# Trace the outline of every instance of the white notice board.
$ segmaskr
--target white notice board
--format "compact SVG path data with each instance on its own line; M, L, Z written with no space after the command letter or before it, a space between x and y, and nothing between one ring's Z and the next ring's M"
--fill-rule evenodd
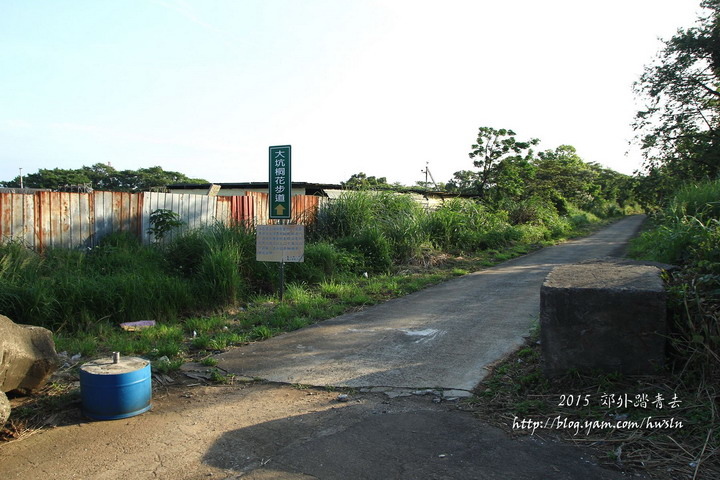
M258 225L256 228L257 237L256 250L256 260L270 262L304 262L304 225Z

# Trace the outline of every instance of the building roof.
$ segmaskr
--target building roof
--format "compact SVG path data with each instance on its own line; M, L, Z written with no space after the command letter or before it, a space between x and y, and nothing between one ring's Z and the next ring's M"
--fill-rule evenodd
M28 194L32 194L38 192L48 192L52 189L36 188L26 188L4 187L0 187L0 193L9 193Z
M215 183L171 184L166 187L172 190L187 190L208 189L213 185L219 185L223 189L237 189L241 190L260 189L269 189L269 182L229 182L227 183ZM340 184L329 184L305 182L292 182L293 188L306 190L307 194L314 195L318 194L332 198L337 198L344 191L348 191ZM465 194L453 192L432 191L419 188L409 188L402 193L419 195L425 197L430 196L442 198L451 198L455 197L472 198L477 196L473 194Z
M222 182L216 183L206 183L184 184L171 184L166 187L169 189L179 190L188 189L193 189L210 188L211 185L218 185L222 188L229 189L251 189L268 188L270 182L230 182L228 183ZM343 187L338 184L327 184L303 182L292 182L293 188L318 189L340 189Z

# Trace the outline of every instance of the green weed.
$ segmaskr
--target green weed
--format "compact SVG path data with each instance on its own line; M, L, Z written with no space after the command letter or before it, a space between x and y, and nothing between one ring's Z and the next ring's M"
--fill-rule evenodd
M219 369L215 368L210 371L210 380L215 383L224 384L230 384L233 382L235 375L231 374L226 374L222 373Z
M157 373L168 374L173 372L178 371L184 362L184 359L171 359L169 360L163 359L156 361L152 362L152 370Z
M216 366L219 362L216 358L212 357L206 357L202 359L200 363L205 366L209 366L212 367Z

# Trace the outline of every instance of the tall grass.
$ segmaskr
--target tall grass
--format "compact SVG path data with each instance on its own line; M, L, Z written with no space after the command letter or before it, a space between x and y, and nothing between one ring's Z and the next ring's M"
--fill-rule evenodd
M701 184L689 185L681 189L662 212L655 218L653 226L631 244L631 255L637 258L649 259L678 265L682 269L672 275L670 281L670 292L673 334L671 341L677 359L683 366L685 378L697 377L695 381L711 383L715 389L720 387L720 317L717 306L720 302L720 198L720 180Z
M443 250L469 253L488 248L497 248L516 239L516 234L512 228L506 211L493 212L480 203L466 199L450 199L439 208L429 213L425 221L425 227L432 245Z
M0 245L0 312L18 322L44 326L57 331L91 331L105 324L151 319L162 321L215 311L246 302L255 295L275 292L278 284L278 270L275 264L255 261L255 230L243 224L229 226L219 224L208 228L187 232L162 243L145 246L130 234L114 234L105 238L98 247L88 251L52 249L40 255L14 243ZM351 276L355 278L364 273L387 274L397 266L423 260L429 251L472 254L487 249L501 249L516 243L535 243L565 235L575 226L596 220L592 215L569 206L570 217L560 216L552 204L532 199L491 209L470 199L451 199L435 210L426 210L409 196L387 192L349 191L321 207L313 224L308 228L304 262L287 264L285 281L299 285L331 285ZM368 299L358 297L357 302L362 303Z
M664 209L653 218L653 227L645 232L632 243L631 252L635 257L655 260L673 264L695 266L707 266L708 262L714 262L719 250L717 243L718 220L720 222L720 180L695 184L689 184L681 188Z
M0 312L18 322L44 326L54 330L88 330L105 321L117 323L151 319L162 321L232 305L252 293L247 279L264 277L263 267L254 261L254 233L244 228L218 225L211 228L179 237L165 245L144 246L127 234L111 234L97 247L89 251L65 250L50 250L41 255L16 244L0 245Z
M427 238L423 223L424 210L411 197L390 192L356 191L347 191L334 201L326 203L319 209L316 220L310 231L311 238L317 241L330 241L350 252L357 254L364 264L359 267L372 271L388 271L392 264L406 262L419 254Z
M666 210L667 215L671 217L677 217L690 216L702 218L712 218L716 219L720 218L720 179L701 183L694 183L685 185L678 191L669 204Z

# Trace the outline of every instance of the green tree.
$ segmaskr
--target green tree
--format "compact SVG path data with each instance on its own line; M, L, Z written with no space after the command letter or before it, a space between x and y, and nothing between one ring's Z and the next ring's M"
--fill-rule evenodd
M383 177L367 176L363 171L358 173L354 174L345 182L341 182L342 187L346 189L356 190L379 189L388 189L393 187L387 183L387 178Z
M636 115L634 124L639 144L645 159L645 171L658 175L658 169L663 169L674 179L678 181L717 177L720 173L720 137L718 130L720 115L720 20L720 0L703 0L700 6L705 10L694 27L678 30L677 34L667 41L654 63L648 66L634 87L637 96L646 104ZM668 184L665 180L656 184Z
M119 173L120 180L123 189L130 191L140 191L149 190L153 188L164 187L171 184L180 183L207 183L207 181L202 179L192 179L181 173L173 171L166 171L158 166L153 167L143 168L135 171L131 170L125 170Z
M108 164L97 163L90 167L84 166L80 169L90 178L93 188L97 190L108 191L115 191L123 189L118 175L118 171Z
M527 198L530 193L530 189L534 182L537 170L530 158L521 156L510 156L501 160L491 171L491 182L493 186L490 188L494 202L499 202L503 200L521 200Z
M594 182L598 175L597 171L582 160L573 146L567 145L562 145L553 150L548 150L539 153L535 164L536 168L535 180L532 187L534 193L546 198L554 199L557 195L577 205L584 205L592 200L596 186Z
M447 182L446 187L449 192L466 193L477 192L479 188L478 172L470 170L460 170L462 171L455 172L453 178Z
M500 178L507 177L508 171L503 174L502 170L511 166L518 167L523 159L527 161L534 156L531 147L539 143L539 139L531 139L527 141L517 141L515 131L504 129L496 129L489 127L480 127L476 141L469 155L478 171L466 171L456 172L455 176L448 184L468 193L473 193L482 199L486 198L491 187L495 186ZM518 168L518 172L524 169Z
M91 180L83 170L75 170L55 168L56 169L41 169L34 173L23 175L23 186L27 188L56 189L66 185L78 185L91 183ZM1 182L2 186L7 187L16 188L20 188L20 177L16 176L13 180Z
M202 179L192 179L181 173L172 171L166 171L158 166L136 170L128 170L118 171L109 165L98 163L90 167L84 166L79 169L72 170L64 169L40 169L37 173L33 173L23 177L23 186L30 188L45 188L56 190L68 185L90 184L94 190L137 192L165 186L175 183L208 183ZM20 177L16 178L10 181L0 182L3 186L16 188L20 186Z

